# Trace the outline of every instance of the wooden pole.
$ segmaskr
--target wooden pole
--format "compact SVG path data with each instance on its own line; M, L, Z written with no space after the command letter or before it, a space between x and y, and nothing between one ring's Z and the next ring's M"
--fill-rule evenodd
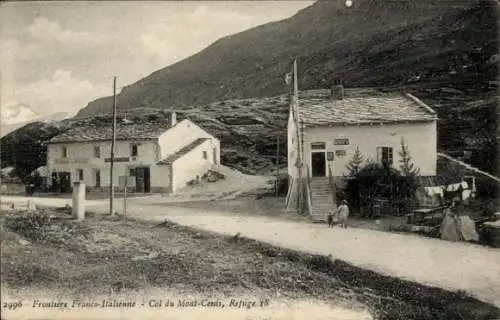
M114 77L113 82L113 109L112 132L112 137L110 157L110 215L113 216L114 214L113 201L114 203L114 185L113 176L115 148L116 132L116 77Z
M277 143L276 160L276 168L277 166L276 175L276 196L278 199L279 195L279 184L280 176L279 165L280 165L279 161L280 143L280 136L278 135L277 139Z
M125 180L124 195L124 217L126 216L127 212L127 197L128 181L128 176L126 172L125 176Z
M294 81L293 93L295 98L298 99L298 80L297 63L297 59L298 58L294 59L293 70L293 76L294 78L293 83Z

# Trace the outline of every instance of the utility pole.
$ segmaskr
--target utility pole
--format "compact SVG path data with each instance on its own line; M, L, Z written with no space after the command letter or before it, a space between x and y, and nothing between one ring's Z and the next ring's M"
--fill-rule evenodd
M126 217L127 213L127 197L128 181L128 176L126 172L125 176L125 180L124 195L124 217Z
M279 168L280 162L279 158L280 146L280 136L278 135L277 139L277 143L276 160L276 196L278 199L279 195L279 187L280 175Z
M112 132L112 138L110 160L110 215L114 217L114 210L113 206L114 196L114 185L113 176L115 148L116 132L116 77L115 75L113 82L113 109Z

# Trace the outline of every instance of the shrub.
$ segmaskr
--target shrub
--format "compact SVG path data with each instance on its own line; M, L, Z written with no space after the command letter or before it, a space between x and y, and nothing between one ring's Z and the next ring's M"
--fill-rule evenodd
M12 220L9 226L12 230L28 238L39 242L45 239L47 229L52 223L51 217L45 212L41 211L31 212L26 215L17 217Z
M480 176L476 176L476 196L479 198L484 198L488 199L497 198L499 189L498 187L498 183L486 177Z
M375 198L380 198L398 202L401 204L410 204L413 198L417 187L416 178L411 176L402 176L399 171L388 166L384 166L378 163L369 163L362 168L353 176L347 179L344 190L345 198L354 208L358 209L363 206L371 207Z

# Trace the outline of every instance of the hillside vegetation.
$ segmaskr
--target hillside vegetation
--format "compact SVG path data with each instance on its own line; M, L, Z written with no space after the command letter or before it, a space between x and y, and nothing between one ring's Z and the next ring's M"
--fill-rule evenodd
M124 109L141 107L166 108L189 106L231 99L273 96L289 91L283 80L285 74L290 71L293 58L298 57L300 89L328 86L333 77L343 76L346 86L383 86L402 85L418 80L420 86L453 84L468 89L477 89L487 84L488 78L497 76L496 68L485 63L498 51L496 20L497 14L496 3L473 1L396 1L356 0L351 8L347 8L342 1L324 0L298 12L295 16L285 20L271 23L220 39L199 53L168 67L161 69L123 89L118 98L120 108ZM108 97L93 101L78 113L77 117L93 116L97 113L109 111L112 104Z

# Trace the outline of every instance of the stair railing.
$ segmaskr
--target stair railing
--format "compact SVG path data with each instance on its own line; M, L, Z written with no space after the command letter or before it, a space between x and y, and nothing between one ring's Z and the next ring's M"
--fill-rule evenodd
M333 202L334 206L336 203L336 190L335 185L333 180L333 176L332 172L331 165L328 165L328 170L329 176L328 174L330 189Z
M307 189L306 194L307 200L307 204L309 215L312 215L312 196L311 179L309 171L309 168L306 164L306 187Z

